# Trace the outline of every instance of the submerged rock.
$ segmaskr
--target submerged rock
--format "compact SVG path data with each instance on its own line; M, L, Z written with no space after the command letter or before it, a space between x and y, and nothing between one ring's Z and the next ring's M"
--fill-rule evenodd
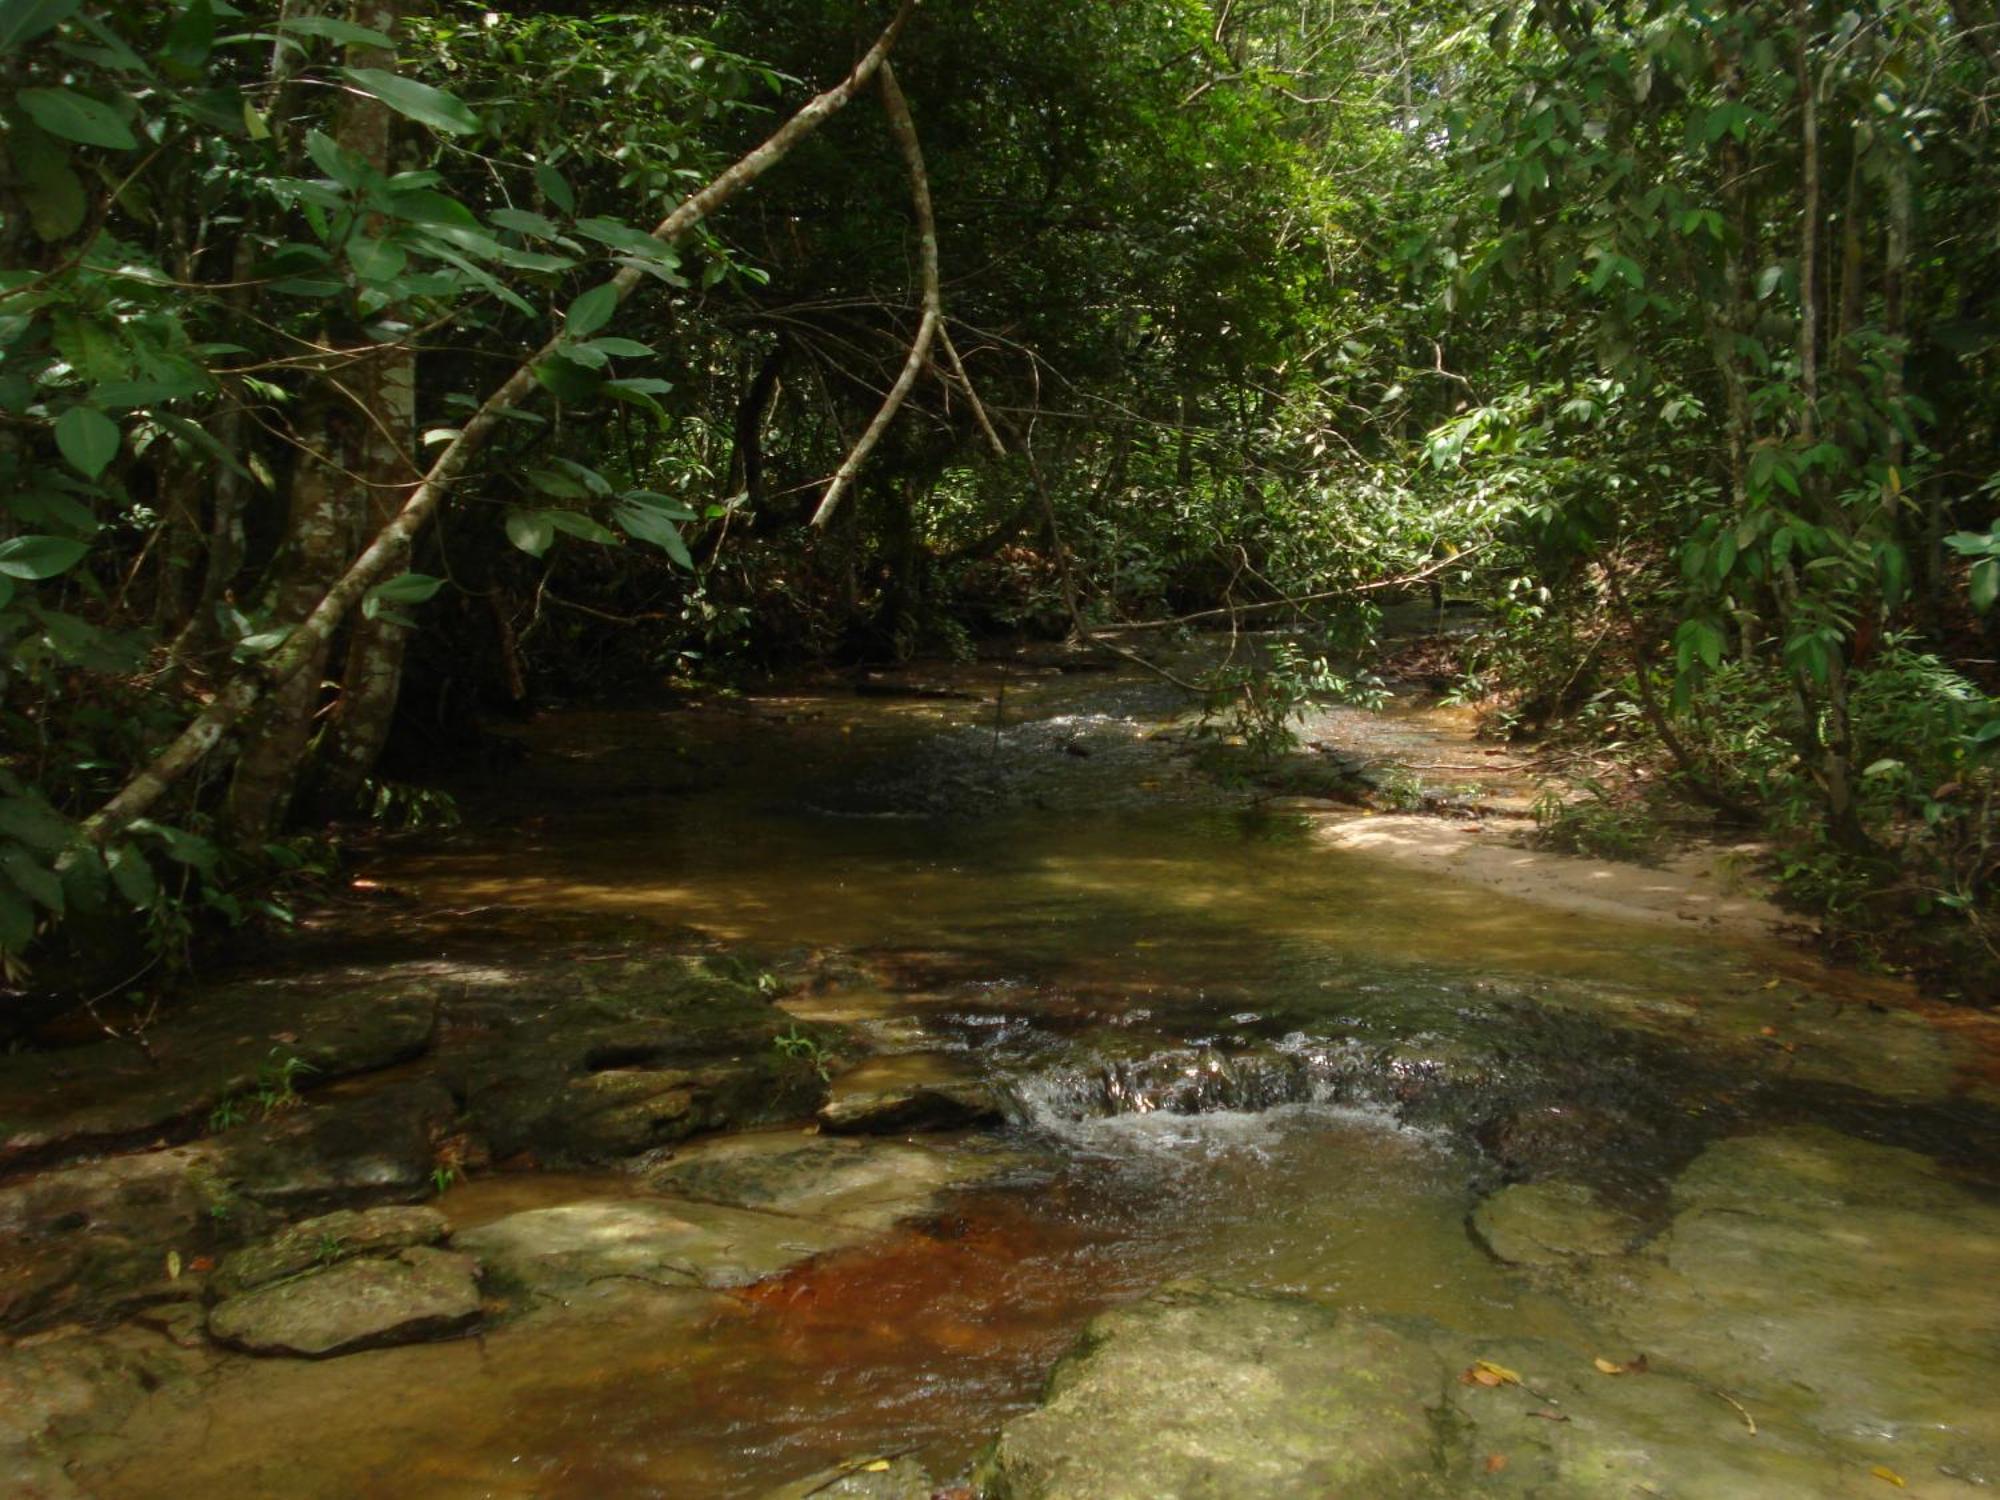
M1426 1410L1442 1386L1442 1364L1426 1346L1386 1327L1304 1300L1263 1298L1206 1287L1172 1288L1095 1320L1078 1351L1058 1366L1042 1409L1007 1424L987 1465L992 1500L1157 1500L1166 1496L1243 1500L1324 1500L1328 1496L1415 1495L1434 1469L1437 1438Z
M861 1232L850 1227L718 1205L675 1200L622 1198L593 1200L517 1213L456 1235L454 1243L480 1257L496 1281L538 1296L562 1298L583 1293L604 1282L642 1282L665 1288L725 1288L751 1283L816 1254L855 1242Z
M21 1345L0 1345L0 1492L16 1500L67 1500L87 1494L66 1473L56 1450L89 1436L117 1431L144 1396L191 1374L198 1364L192 1357L156 1339L127 1330L114 1335L57 1337Z
M838 1224L857 1229L879 1229L935 1208L945 1189L986 1178L1021 1164L1027 1158L1006 1148L941 1150L919 1143L802 1135L786 1132L721 1139L685 1150L645 1172L643 1178L655 1190L687 1198Z
M825 1470L806 1478L782 1485L764 1494L759 1500L931 1500L935 1488L928 1472L916 1459L905 1456L892 1459L863 1460Z
M471 1256L420 1245L400 1250L393 1258L367 1257L341 1261L327 1267L226 1298L210 1311L209 1332L216 1340L253 1354L324 1357L441 1337L463 1330L478 1318L482 1308L478 1285L479 1267Z
M1580 1184L1553 1181L1509 1186L1488 1197L1473 1212L1470 1223L1476 1237L1498 1259L1516 1265L1547 1266L1566 1264L1583 1257L1614 1255L1624 1252L1638 1234L1638 1221L1604 1206L1590 1189Z

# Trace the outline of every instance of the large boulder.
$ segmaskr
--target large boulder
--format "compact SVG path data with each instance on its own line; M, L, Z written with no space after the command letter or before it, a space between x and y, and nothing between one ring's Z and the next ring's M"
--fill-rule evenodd
M1304 1300L1257 1297L1201 1286L1174 1287L1094 1321L1080 1349L1056 1369L1043 1408L1007 1424L986 1467L993 1500L1321 1500L1331 1496L1378 1497L1454 1492L1431 1488L1439 1440L1427 1410L1443 1386L1441 1361L1424 1343L1393 1330Z
M323 1269L266 1284L222 1300L209 1312L209 1332L217 1341L253 1354L318 1358L441 1337L460 1332L477 1320L482 1309L476 1262L469 1256L422 1245L401 1250L392 1257L365 1257L339 1261Z

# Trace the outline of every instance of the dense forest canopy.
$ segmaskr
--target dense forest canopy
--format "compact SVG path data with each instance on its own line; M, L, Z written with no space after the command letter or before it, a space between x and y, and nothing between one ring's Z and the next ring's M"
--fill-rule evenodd
M1433 581L1488 611L1457 688L1513 727L1591 735L1665 771L1679 795L1774 834L1794 893L1841 931L1894 916L1982 963L1993 954L2000 620L2000 308L2000 20L1979 0L1878 5L1311 0L816 0L506 5L433 0L0 0L0 723L0 949L13 987L68 981L78 954L178 951L197 922L281 911L281 881L330 818L424 816L426 772L474 752L479 722L553 699L723 681L754 666L961 651L989 631L1116 638L1131 653L1181 616L1311 628L1328 643L1205 680L1253 736L1302 691L1352 690L1384 584Z

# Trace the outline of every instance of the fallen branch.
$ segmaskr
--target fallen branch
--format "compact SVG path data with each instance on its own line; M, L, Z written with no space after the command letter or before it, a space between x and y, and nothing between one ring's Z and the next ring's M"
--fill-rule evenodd
M1461 564L1491 543L1480 542L1410 573L1341 588L1279 598L1250 604L1209 609L1178 616L1120 624L1119 629L1127 631L1165 629L1212 618L1229 617L1233 619L1243 614L1348 598L1360 594L1405 587L1421 582Z
M834 476L810 523L815 528L824 528L904 402L928 362L930 349L942 323L942 299L938 239L932 202L921 146L907 103L890 65L884 60L879 71L879 86L888 121L908 171L913 208L919 233L922 318L901 371L877 413Z
M442 505L452 484L499 426L503 412L526 403L538 388L535 367L558 350L564 335L553 336L493 392L442 451L399 509L281 646L260 662L234 675L155 760L80 825L84 838L100 846L146 812L177 782L205 758L262 699L304 670L360 598L400 564L414 538ZM771 168L886 68L886 59L919 0L901 0L894 18L843 81L813 98L763 142L674 209L651 234L670 246ZM633 293L645 273L629 265L612 279L620 304Z

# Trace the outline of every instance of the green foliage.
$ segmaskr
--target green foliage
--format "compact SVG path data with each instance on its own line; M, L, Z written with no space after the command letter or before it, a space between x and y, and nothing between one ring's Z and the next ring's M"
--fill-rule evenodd
M1542 789L1531 809L1537 828L1537 842L1544 847L1569 854L1641 864L1655 864L1664 852L1657 812L1632 798L1613 795L1602 783L1588 778L1582 784L1584 795L1576 798L1557 786Z
M795 1023L784 1032L772 1037L773 1048L785 1058L801 1063L808 1068L823 1082L831 1081L833 1054L821 1039L803 1030Z

